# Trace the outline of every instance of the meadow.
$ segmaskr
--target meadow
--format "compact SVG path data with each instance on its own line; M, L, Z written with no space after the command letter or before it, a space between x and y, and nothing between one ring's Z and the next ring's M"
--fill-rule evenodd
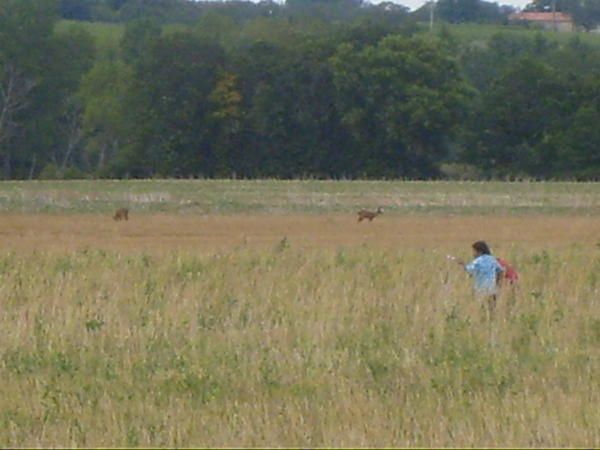
M4 331L0 346L0 445L4 447L269 446L320 447L324 446L591 447L600 446L600 274L600 185L567 183L445 183L278 181L1 182L0 325ZM472 240L486 238L496 253L514 263L522 276L518 287L503 291L496 316L490 321L471 293L468 277L444 257L450 253L467 259ZM382 205L386 213L371 223L356 223L355 209ZM109 214L118 206L130 207L129 222L113 222Z
M571 41L576 37L583 43L596 47L600 46L600 36L596 33L582 32L568 33L548 31L535 26L505 25L480 24L474 23L452 24L441 24L437 23L436 28L437 32L445 29L457 37L459 41L465 42L478 43L487 42L490 38L496 34L501 33L514 37L531 38L537 35L541 35L553 42L560 44L566 44Z
M98 181L13 181L0 183L0 211L7 213L90 214L108 214L118 207L128 207L136 214L216 215L221 214L353 214L359 208L383 206L387 214L398 215L428 214L445 215L504 215L537 214L591 216L600 215L600 183L544 182L458 182L436 181L431 182L280 180L164 180Z
M515 37L533 37L540 33L545 37L560 44L565 44L577 36L582 42L594 46L600 46L600 34L580 32L576 33L559 33L547 32L534 27L526 27L510 25L500 25L468 23L464 24L436 24L435 32L448 31L460 42L479 43L487 42L494 35L500 33ZM97 56L101 59L111 58L118 52L119 44L124 32L124 25L116 23L88 22L81 22L62 20L58 25L58 30L64 30L73 26L81 26L89 32L95 40L98 52ZM179 24L171 24L164 27L166 32L174 32L191 27ZM429 24L421 24L425 30Z

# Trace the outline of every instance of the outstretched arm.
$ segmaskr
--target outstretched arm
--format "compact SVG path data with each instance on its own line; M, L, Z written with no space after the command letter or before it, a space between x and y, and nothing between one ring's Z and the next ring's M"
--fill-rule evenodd
M455 262L459 265L463 267L467 266L466 265L466 263L462 260L455 257L451 255L447 255L447 258L450 260Z

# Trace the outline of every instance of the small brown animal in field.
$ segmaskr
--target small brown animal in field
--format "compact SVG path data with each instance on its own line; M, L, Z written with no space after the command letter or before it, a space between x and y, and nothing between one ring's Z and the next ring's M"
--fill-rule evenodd
M381 214L383 214L383 212L382 208L376 208L378 209L374 212L366 210L360 210L358 213L358 222L361 222L362 220L367 219L371 222L374 218Z
M128 212L129 212L127 208L120 208L118 209L117 209L113 217L113 218L115 221L126 220L127 222L128 218Z

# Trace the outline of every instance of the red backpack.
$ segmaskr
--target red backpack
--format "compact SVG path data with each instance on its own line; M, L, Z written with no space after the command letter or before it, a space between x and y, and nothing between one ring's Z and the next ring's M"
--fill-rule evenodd
M516 283L519 279L519 275L518 273L507 261L500 258L497 258L498 263L504 268L504 279L510 283L511 284L512 284Z

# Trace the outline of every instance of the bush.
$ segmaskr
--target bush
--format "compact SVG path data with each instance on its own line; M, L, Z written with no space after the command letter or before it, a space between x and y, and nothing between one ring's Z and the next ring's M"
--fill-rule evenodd
M440 165L440 171L444 177L450 180L471 181L477 181L482 179L483 175L481 170L475 166L470 164L452 163L446 163Z
M45 180L50 180L61 179L60 172L57 166L53 163L48 163L39 174L38 179Z
M39 174L38 179L45 180L69 180L84 179L89 178L83 171L77 168L73 167L69 167L62 171L53 163L48 163Z

